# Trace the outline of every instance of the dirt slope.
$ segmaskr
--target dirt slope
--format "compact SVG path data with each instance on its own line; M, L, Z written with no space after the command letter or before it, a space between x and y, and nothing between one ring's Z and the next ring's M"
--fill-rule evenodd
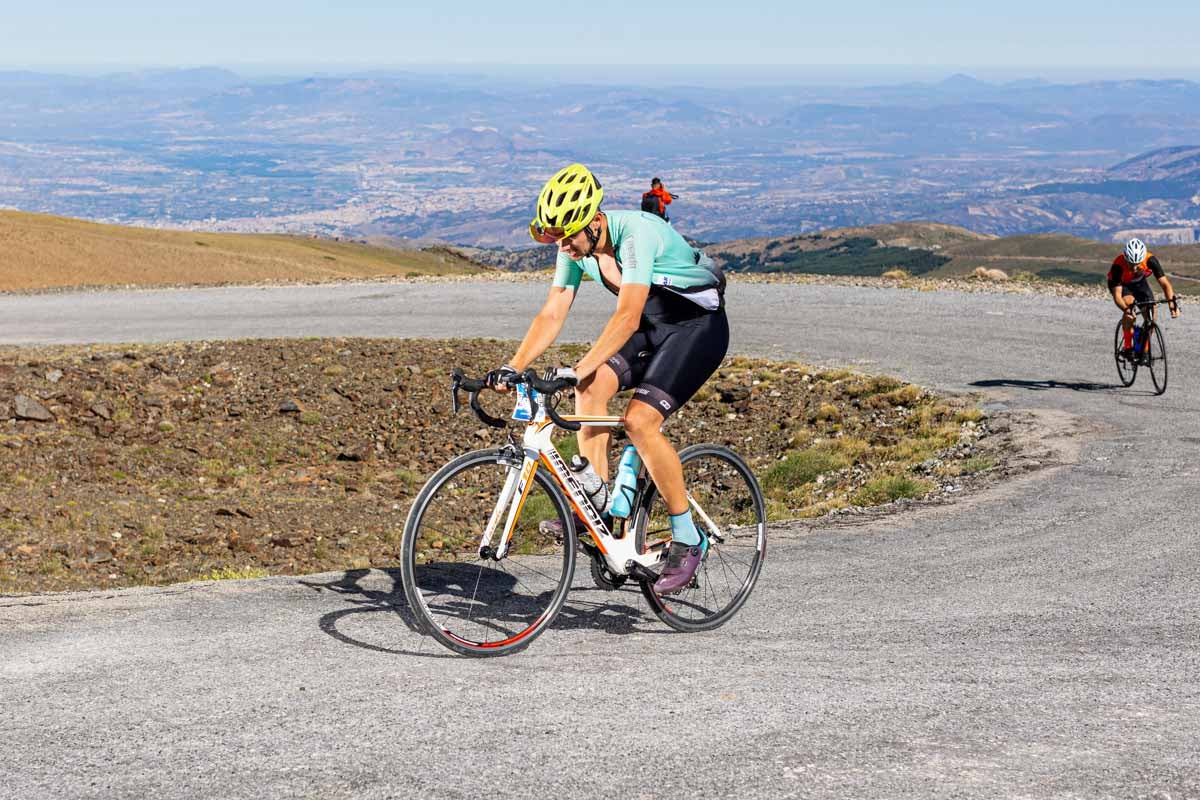
M0 291L87 286L135 285L144 286L247 284L266 282L299 282L425 274L459 274L479 272L487 268L446 250L402 251L356 243L288 236L219 234L159 230L96 224L72 219L0 210Z

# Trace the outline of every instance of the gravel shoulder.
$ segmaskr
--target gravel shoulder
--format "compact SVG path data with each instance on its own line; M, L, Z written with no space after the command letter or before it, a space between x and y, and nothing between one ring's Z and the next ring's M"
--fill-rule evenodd
M203 342L156 346L16 348L0 352L0 593L38 592L167 583L197 579L309 573L395 564L404 515L425 478L453 455L503 440L468 413L451 414L447 375L450 362L477 374L504 360L515 344L489 340L446 341L336 339ZM882 503L944 501L1010 470L1012 423L988 418L969 397L941 397L892 378L733 356L667 428L679 447L709 440L741 450L762 479L773 520L860 512ZM583 347L571 344L551 352L546 363L574 363ZM559 446L573 453L574 437L563 434Z

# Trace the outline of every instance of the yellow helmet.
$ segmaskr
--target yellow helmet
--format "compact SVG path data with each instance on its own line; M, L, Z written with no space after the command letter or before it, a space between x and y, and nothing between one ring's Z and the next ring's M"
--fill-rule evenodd
M530 235L536 241L543 243L552 243L577 233L590 223L599 209L603 194L601 185L587 168L581 164L576 163L562 169L544 185L537 202L536 215L530 226Z

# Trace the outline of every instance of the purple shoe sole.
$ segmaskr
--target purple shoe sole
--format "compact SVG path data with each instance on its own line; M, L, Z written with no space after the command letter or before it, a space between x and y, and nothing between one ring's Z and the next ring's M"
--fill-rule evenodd
M655 592L660 595L673 593L686 587L692 580L703 559L703 548L699 545L684 545L677 543L672 543L668 552L667 564L653 588Z

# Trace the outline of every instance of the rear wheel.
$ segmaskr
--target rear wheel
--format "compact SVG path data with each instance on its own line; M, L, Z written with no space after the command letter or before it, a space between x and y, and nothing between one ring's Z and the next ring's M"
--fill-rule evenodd
M1156 391L1156 396L1164 393L1167 387L1168 370L1165 343L1160 327L1155 323L1151 323L1149 331L1145 334L1149 346L1146 354L1152 381Z
M1135 380L1137 372L1137 366L1136 355L1131 357L1124 355L1124 326L1123 320L1118 322L1115 335L1114 351L1118 374L1122 385L1126 387L1132 385Z
M690 632L713 629L727 622L743 605L757 581L765 555L766 535L765 502L759 485L745 462L728 448L716 445L694 445L679 452L696 526L709 538L709 548L691 584L677 593L659 597L647 581L640 584L651 610L666 624L677 630ZM669 515L665 504L653 484L649 484L636 511L634 531L635 541L641 551L666 548L670 541Z
M498 656L524 648L552 622L565 601L572 580L576 553L574 524L563 493L544 470L536 469L504 559L479 556L482 533L510 475L521 470L523 455L515 449L475 451L456 458L438 471L418 494L405 525L401 562L402 583L409 607L427 632L447 648L467 656ZM507 509L490 543L493 548L500 546ZM542 521L558 519L562 527L542 525Z

